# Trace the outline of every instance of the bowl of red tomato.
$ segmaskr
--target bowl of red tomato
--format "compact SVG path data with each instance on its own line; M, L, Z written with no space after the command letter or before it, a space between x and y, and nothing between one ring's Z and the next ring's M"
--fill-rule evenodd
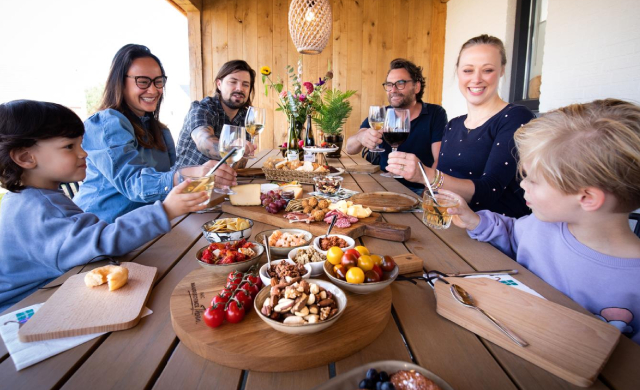
M256 242L241 239L236 241L230 241L219 243L212 243L200 249L196 255L197 260L200 265L213 273L220 274L228 273L232 271L246 271L252 266L256 264L264 252L264 246Z
M343 289L358 294L369 294L383 289L392 283L397 277L399 273L399 268L392 258L388 256L369 255L368 252L364 255L355 249L348 249L340 258L336 257L332 257L333 247L328 252L327 259L324 263L323 268L325 273L331 282ZM380 258L379 262L374 260L374 258ZM356 247L365 250L367 249L363 247Z

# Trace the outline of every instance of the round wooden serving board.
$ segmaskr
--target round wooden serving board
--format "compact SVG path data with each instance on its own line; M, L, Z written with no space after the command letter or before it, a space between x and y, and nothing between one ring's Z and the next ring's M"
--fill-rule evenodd
M195 353L209 360L225 366L241 369L268 372L280 372L306 369L328 364L349 356L373 342L383 331L390 316L392 299L392 294L390 286L376 293L365 295L358 295L347 292L347 306L342 316L330 327L320 332L306 335L291 335L276 331L263 321L252 306L243 320L237 324L224 323L220 327L213 329L205 325L202 318L202 310L193 309L209 305L213 297L223 288L226 281L226 275L215 275L202 268L191 272L177 285L171 296L170 307L172 326L180 340Z
M356 204L360 204L365 207L369 207L373 212L399 212L413 209L420 201L416 198L409 195L392 192L373 192L371 193L362 193L352 196L349 200Z

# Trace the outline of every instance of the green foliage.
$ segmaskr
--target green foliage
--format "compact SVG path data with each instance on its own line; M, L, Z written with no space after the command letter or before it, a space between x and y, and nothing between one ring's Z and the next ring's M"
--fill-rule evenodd
M337 89L335 89L326 91L322 105L317 110L313 120L325 134L336 135L340 134L345 123L352 111L352 107L350 103L347 99L354 95L357 92L353 90L349 90L344 93Z
M87 115L89 116L97 112L99 106L101 102L104 89L104 85L99 85L89 88L85 89L85 95Z

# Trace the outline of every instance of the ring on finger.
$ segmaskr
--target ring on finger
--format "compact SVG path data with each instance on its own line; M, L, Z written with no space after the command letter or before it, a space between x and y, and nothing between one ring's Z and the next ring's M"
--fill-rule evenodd
M401 169L399 170L404 171L404 169L405 165L403 164L401 164Z

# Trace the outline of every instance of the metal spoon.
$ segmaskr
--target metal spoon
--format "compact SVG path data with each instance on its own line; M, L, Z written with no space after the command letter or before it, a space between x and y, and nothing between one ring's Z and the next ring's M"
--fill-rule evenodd
M236 151L240 147L233 147L228 153L228 154L221 159L218 163L205 174L205 176L209 176L213 174L220 166L226 162L226 160L230 158Z
M424 168L421 162L419 162L418 165L420 169L426 184L426 186L433 200L435 206L434 209L438 215L441 221L442 221L443 217L441 212L440 211L437 207L441 207L438 203L429 181L428 177ZM425 212L426 214L426 209Z
M506 335L519 346L524 347L528 346L529 344L510 330L496 319L477 306L472 298L467 291L460 286L453 283L450 289L455 299L463 305L467 307L475 309L484 315L497 327Z
M269 273L271 270L271 260L270 247L268 242L268 238L266 234L264 234L264 243L266 250L268 264L268 268L267 275L269 275Z

